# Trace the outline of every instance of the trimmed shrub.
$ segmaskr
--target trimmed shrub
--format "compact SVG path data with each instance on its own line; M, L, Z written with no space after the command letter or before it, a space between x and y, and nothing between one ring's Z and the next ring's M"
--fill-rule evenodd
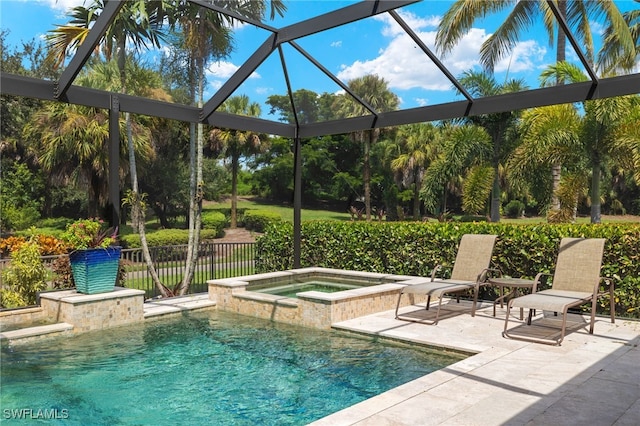
M525 207L524 203L518 200L511 200L504 208L504 213L506 217L513 218L519 218L523 215Z
M202 229L211 230L215 232L216 237L222 237L224 234L224 228L227 226L228 222L224 214L220 212L214 211L202 211Z
M560 238L568 237L605 238L606 242L601 276L615 278L616 312L620 315L640 318L640 224L604 224L599 225L581 224L558 224L518 225L482 222L478 223L428 223L311 221L302 223L301 236L301 267L313 266L408 275L429 276L433 267L440 264L446 268L452 266L461 236L467 233L498 234L492 261L493 267L500 268L504 275L533 279L538 272L551 273L554 269ZM257 240L256 273L289 269L293 267L293 225L288 222L270 224ZM603 313L608 312L608 297L599 298L600 308ZM488 293L480 296L491 298L496 294Z
M258 232L264 232L268 224L282 222L282 218L280 214L269 211L259 210L247 210L244 214L244 223L246 229Z
M165 229L151 232L146 234L147 241L149 246L156 246L177 245L188 244L188 230L184 229ZM120 237L120 244L126 248L137 248L141 247L139 235L137 233L123 236ZM200 240L203 241L216 238L218 236L216 231L211 229L202 229L200 233Z

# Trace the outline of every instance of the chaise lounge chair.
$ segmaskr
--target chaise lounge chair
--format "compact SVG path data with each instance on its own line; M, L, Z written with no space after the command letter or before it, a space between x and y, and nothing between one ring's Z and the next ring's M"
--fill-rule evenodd
M468 290L473 290L474 295L471 316L475 316L479 287L488 284L486 280L497 235L466 234L462 236L450 279L435 279L435 273L441 269L440 265L434 268L430 278L422 278L409 281L407 286L403 288L399 295L395 312L396 319L430 324L434 325L438 323L443 296L447 294L457 293ZM427 296L426 310L429 309L432 295L439 299L435 319L431 322L398 315L402 294L415 294Z
M567 312L569 308L580 306L591 301L591 315L589 333L593 334L597 298L604 293L599 293L599 287L602 280L600 272L605 243L605 239L563 238L560 245L555 271L553 275L551 289L535 292L541 278L550 274L539 273L536 277L532 293L510 300L507 307L503 336L509 338L548 344L560 345L564 338L567 318ZM531 325L533 315L536 309L549 312L562 315L562 321L560 335L557 339L531 336L515 335L508 327L509 315L511 308L529 308L529 313L526 324ZM611 323L615 322L614 297L614 286L610 280L605 280L609 287L611 310Z

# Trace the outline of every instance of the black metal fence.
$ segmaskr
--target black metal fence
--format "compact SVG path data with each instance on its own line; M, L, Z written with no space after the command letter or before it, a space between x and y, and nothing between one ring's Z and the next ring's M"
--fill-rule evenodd
M192 282L189 289L189 293L199 293L208 291L206 280L253 274L254 270L255 248L255 243L204 243L199 245L199 252ZM187 245L175 245L173 246L158 246L149 248L152 261L161 282L166 286L172 288L181 281L184 273L187 251ZM154 284L143 257L142 249L122 249L121 262L127 272L125 282L125 287L144 290L148 298L158 296L159 292Z
M206 280L254 274L255 243L202 243L199 247L199 253L192 282L189 289L189 293L199 293L208 291ZM183 277L187 253L187 245L175 245L173 246L158 246L149 248L151 258L160 280L165 286L172 288L181 281ZM144 290L147 299L160 295L154 284L143 256L142 249L123 249L121 255L121 265L125 268L126 274L124 286L128 288L133 288ZM47 256L44 260L46 266L50 265L53 260L60 256ZM0 264L0 271L9 265L9 259L1 259Z

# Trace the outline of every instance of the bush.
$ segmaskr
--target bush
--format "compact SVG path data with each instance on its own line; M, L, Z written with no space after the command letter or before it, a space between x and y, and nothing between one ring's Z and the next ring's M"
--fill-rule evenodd
M36 208L32 206L14 207L16 206L7 205L9 206L4 206L1 213L3 217L4 227L18 231L27 229L32 226L35 225L40 218L40 214Z
M519 218L523 215L525 207L524 203L518 200L511 200L504 208L504 213L506 217L511 218Z
M223 213L215 211L202 211L202 229L211 230L215 232L216 237L222 237L224 234L224 229L228 223L227 219Z
M149 246L158 246L175 245L188 244L188 230L182 229L165 229L152 232L146 234L147 240ZM137 234L131 234L120 237L120 244L125 248L137 248L141 247L139 235ZM203 229L200 233L200 241L217 238L217 234L215 230L207 229Z
M244 222L246 230L252 230L258 232L263 232L269 224L273 223L277 223L282 221L281 215L277 213L269 211L257 210L247 210L244 214Z
M580 225L570 224L518 225L494 223L426 223L313 221L303 223L301 231L301 267L314 266L406 275L429 276L433 267L437 265L451 266L455 259L458 244L462 235L468 233L498 234L498 238L492 260L493 267L498 267L505 275L533 279L538 272L553 272L560 239L566 237L606 238L606 242L601 276L615 278L616 310L619 315L640 317L640 224ZM293 228L291 222L271 223L257 240L256 272L266 272L293 268ZM599 300L601 311L606 314L609 302L606 296Z
M47 272L40 257L39 247L35 241L28 241L19 246L18 248L11 252L11 263L7 269L2 273L4 291L2 295L3 302L3 307L17 307L15 306L5 306L4 303L13 304L21 298L25 305L32 305L36 304L36 292L46 289L47 285L46 280L47 276Z

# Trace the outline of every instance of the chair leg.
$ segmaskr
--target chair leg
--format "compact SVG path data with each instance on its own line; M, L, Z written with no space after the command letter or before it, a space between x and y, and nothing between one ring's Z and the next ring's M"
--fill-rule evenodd
M614 290L614 286L612 282L609 286L610 300L611 323L615 323L615 307Z
M591 307L590 324L589 330L589 334L593 334L594 328L595 316L596 308L597 294L594 294L592 301Z
M431 295L428 295L427 297L426 308L424 309L429 310L431 299Z
M398 319L398 312L400 304L401 298L403 293L402 290L399 294L395 311L395 318Z
M471 316L475 318L475 314L477 303L479 290L479 286L477 285L476 284L474 291L474 298L472 306Z
M438 306L435 318L433 325L435 325L438 323L440 310L443 296L443 294L441 294L438 300Z
M528 313L527 324L527 325L531 325L533 315L534 311L535 310L530 308Z

